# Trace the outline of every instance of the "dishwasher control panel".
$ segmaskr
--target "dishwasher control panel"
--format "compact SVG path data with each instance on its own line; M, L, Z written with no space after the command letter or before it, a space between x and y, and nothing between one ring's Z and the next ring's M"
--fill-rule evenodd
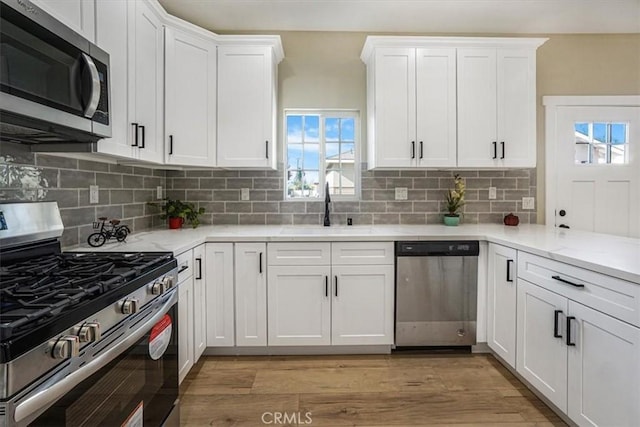
M402 241L396 242L395 252L396 256L478 256L479 252L479 241L462 241Z

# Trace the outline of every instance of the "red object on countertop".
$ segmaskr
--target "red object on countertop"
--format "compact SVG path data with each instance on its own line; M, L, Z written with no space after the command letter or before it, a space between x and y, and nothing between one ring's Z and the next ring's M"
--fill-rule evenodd
M504 224L508 226L517 226L519 223L519 217L510 213L504 217Z
M179 217L170 217L169 220L169 228L172 229L178 229L182 227L184 221L183 218Z

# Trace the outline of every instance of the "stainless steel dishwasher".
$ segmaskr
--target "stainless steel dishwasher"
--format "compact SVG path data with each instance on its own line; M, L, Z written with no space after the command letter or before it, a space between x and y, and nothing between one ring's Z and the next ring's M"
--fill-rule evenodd
M395 251L396 259L396 306L395 343L396 347L458 346L469 346L476 343L477 279L479 245L478 241L405 241L396 243Z

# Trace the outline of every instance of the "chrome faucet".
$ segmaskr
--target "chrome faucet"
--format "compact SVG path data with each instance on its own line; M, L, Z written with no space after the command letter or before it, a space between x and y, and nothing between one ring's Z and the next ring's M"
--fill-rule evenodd
M325 188L325 203L324 222L324 226L330 226L330 212L329 205L331 201L329 193L329 185L330 184L326 183Z

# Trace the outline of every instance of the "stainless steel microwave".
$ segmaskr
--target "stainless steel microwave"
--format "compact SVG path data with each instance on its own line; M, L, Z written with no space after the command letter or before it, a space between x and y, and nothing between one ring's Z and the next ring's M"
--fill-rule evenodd
M109 88L109 55L105 52L27 0L0 0L0 140L14 142L32 144L32 151L92 151L97 140L111 136L111 126Z

